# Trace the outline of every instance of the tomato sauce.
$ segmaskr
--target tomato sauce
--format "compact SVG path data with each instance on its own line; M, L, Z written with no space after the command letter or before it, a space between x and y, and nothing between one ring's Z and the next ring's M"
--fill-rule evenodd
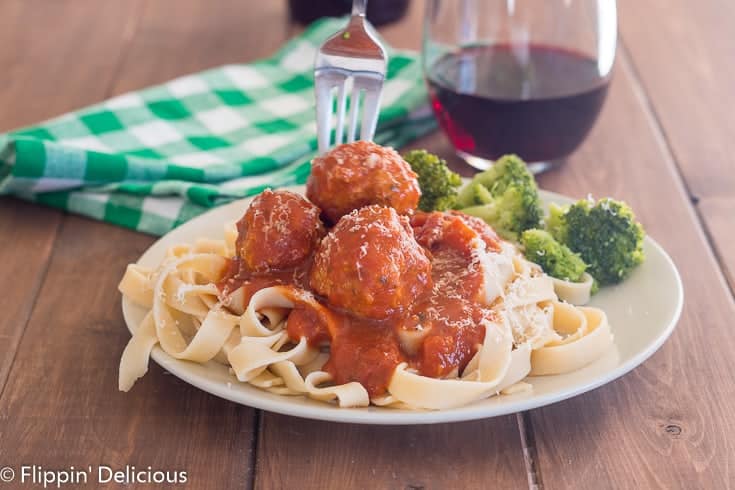
M380 320L361 318L329 305L324 298L317 298L319 307L298 301L288 316L286 328L290 338L295 342L304 336L311 346L329 345L330 356L323 369L332 375L336 384L357 381L365 387L371 397L385 394L397 364L404 362L421 374L432 377L459 376L482 344L485 334L485 323L494 319L494 312L477 300L482 293L483 273L473 252L473 242L478 236L478 231L455 215L443 214L442 219L425 216L412 224L417 230L417 240L431 255L433 287L424 291L409 309ZM293 268L259 273L249 271L246 264L237 258L231 259L225 274L218 285L222 294L228 295L240 287L245 287L244 301L246 305L257 290L274 285L292 285L311 292L308 279L313 257ZM407 333L419 340L412 349L401 343L401 336ZM487 233L481 239L496 247L500 243Z
M229 259L224 275L217 284L218 289L224 298L242 287L243 291L243 309L247 306L252 296L258 291L268 287L280 285L289 285L307 289L308 275L312 260L309 258L294 268L279 270L271 270L267 272L254 272L249 269L243 260L238 257Z
M485 330L483 323L483 319L489 316L487 309L478 306L472 302L460 298L442 297L434 295L424 305L418 305L417 309L421 309L426 312L424 316L423 328L429 330L415 356L409 364L417 370L422 375L432 377L444 377L453 372L460 374L475 354L484 340Z
M305 337L310 345L314 347L328 344L332 337L332 333L335 329L330 325L334 320L327 316L329 311L326 308L322 311L318 311L307 304L297 303L295 307L290 311L287 321L287 332L291 340L296 340Z
M380 321L359 319L342 314L341 321L336 334L331 340L330 347L330 357L323 369L334 377L334 382L338 384L356 381L362 384L366 389L371 397L382 395L386 390L396 366L405 359L400 349L393 327L393 322L386 320Z

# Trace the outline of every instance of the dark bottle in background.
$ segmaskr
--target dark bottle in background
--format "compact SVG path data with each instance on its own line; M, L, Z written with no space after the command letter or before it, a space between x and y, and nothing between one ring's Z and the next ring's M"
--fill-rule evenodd
M342 16L351 13L352 0L289 0L291 19L302 24L307 24L321 17ZM369 0L367 7L367 18L375 26L384 25L402 19L409 5L410 0Z

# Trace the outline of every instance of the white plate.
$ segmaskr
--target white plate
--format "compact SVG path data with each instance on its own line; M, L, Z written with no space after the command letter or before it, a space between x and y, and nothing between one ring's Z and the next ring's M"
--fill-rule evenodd
M669 256L655 241L647 237L644 244L646 259L621 285L603 288L590 303L607 311L614 335L614 347L605 356L582 369L568 374L526 378L534 387L530 393L492 397L463 407L440 411L413 411L374 407L347 409L297 396L282 396L269 393L237 381L223 365L213 362L202 365L172 358L158 347L154 348L151 358L173 375L211 394L248 406L293 416L332 421L368 424L418 424L461 421L491 417L527 410L560 401L594 389L623 375L650 357L670 335L679 319L683 303L683 291L679 274ZM191 243L198 237L222 238L224 223L240 219L251 199L244 199L212 210L184 224L158 240L140 257L138 264L155 268L163 259L167 248L177 243ZM123 298L123 313L131 333L143 319L145 310ZM557 194L541 191L545 203L567 203L573 200ZM303 186L291 189L303 193Z

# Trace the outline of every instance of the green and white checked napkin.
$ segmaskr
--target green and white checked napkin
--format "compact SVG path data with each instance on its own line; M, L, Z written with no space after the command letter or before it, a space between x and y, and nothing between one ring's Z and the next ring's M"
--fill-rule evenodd
M326 19L316 22L300 36L291 40L273 57L250 64L230 65L179 78L159 86L118 96L104 102L0 137L0 194L8 194L144 232L160 235L214 206L273 187L305 183L316 147L312 66L316 50L325 39L344 25L344 19ZM429 109L418 57L416 53L391 50L376 141L396 148L435 128Z

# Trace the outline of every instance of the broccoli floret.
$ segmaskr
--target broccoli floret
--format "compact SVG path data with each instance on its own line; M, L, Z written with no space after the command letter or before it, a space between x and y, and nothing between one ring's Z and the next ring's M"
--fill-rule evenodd
M588 265L587 271L602 285L614 284L619 282L629 275L632 270L644 260L643 241L645 235L642 225L637 222L631 209L626 203L607 198L595 202L591 200L581 200L570 206L561 207L552 206L546 224L546 229L559 241L581 256L582 260Z
M476 175L470 183L460 191L457 201L457 207L468 214L480 217L493 227L504 238L517 241L520 234L525 230L538 227L540 223L542 215L536 182L523 161L515 155L506 155L497 160L491 168Z
M568 233L565 218L565 214L569 206L560 206L553 203L549 205L549 214L545 220L545 229L554 237L558 240L566 240Z
M578 254L574 253L570 249L553 238L551 234L546 231L538 229L531 229L523 232L521 236L521 243L524 248L524 255L531 261L539 265L549 275L566 281L577 282L581 281L587 266Z
M426 211L441 211L453 208L456 201L457 189L462 183L461 177L448 168L445 160L424 150L413 150L402 157L410 164L413 171L417 173L419 185L422 194L419 203L419 209Z

